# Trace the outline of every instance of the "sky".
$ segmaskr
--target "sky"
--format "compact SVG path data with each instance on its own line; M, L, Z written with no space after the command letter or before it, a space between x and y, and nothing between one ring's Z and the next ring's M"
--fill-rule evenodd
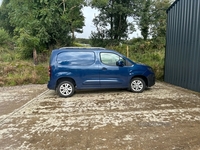
M88 38L90 37L91 31L95 31L96 30L95 26L94 26L92 21L94 18L94 17L98 15L98 11L95 9L90 8L92 7L85 7L81 10L83 11L83 15L85 16L85 26L83 28L83 33L75 33L75 36L78 38ZM134 32L135 33L129 35L129 38L132 39L134 37L140 37L141 35L139 31L138 31ZM0 5L2 2L2 0L0 0Z
M77 38L89 38L89 37L91 33L91 31L95 31L96 28L95 27L93 24L92 19L93 21L94 17L98 15L98 11L95 9L90 8L92 7L84 7L82 10L83 14L85 18L85 26L83 28L83 33L77 33L75 34Z

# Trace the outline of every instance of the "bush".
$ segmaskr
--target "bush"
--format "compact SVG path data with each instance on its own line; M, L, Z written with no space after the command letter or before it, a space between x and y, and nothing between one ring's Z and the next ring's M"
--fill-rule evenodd
M5 45L9 40L10 42L10 37L8 33L8 31L7 33L4 29L0 28L0 44L1 46Z
M8 33L8 32L1 28L0 29L0 53L1 57L5 57L1 55L4 53L5 53L5 52L10 54L10 51L14 49L14 45Z
M152 67L153 68L156 75L156 79L159 80L163 80L164 74L164 54L165 54L164 50L160 51L146 51L141 53L137 52L139 53L131 53L130 56L131 59L137 62L140 62L148 65Z

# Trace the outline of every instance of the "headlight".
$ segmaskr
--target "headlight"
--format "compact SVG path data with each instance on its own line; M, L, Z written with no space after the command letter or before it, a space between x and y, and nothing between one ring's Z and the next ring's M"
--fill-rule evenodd
M154 72L152 68L150 67L148 67L148 69L150 72Z

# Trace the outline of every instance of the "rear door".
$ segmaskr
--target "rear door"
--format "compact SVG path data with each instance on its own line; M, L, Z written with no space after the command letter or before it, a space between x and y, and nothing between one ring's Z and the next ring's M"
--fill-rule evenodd
M99 78L101 87L110 88L123 88L128 86L129 76L129 67L127 67L125 63L126 63L125 59L124 59L117 54L110 52L102 52L98 55L100 55L100 67L99 65L100 73ZM123 66L117 66L116 63L119 60L123 60L125 65Z

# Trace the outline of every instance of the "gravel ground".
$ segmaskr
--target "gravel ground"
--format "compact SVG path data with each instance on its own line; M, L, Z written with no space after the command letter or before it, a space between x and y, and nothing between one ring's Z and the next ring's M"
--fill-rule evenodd
M7 115L11 113L16 109L17 109L25 104L35 97L39 96L38 95L46 90L46 85L37 85L31 84L29 85L18 86L4 87L0 87L0 120L4 118Z
M153 150L167 149L174 150L200 150L200 94L157 81L156 85L142 93L132 93L125 90L112 90L90 91L77 91L73 97L67 98L61 98L56 95L54 91L50 91L46 89L46 85L32 85L0 88L0 149L42 149L93 150Z

